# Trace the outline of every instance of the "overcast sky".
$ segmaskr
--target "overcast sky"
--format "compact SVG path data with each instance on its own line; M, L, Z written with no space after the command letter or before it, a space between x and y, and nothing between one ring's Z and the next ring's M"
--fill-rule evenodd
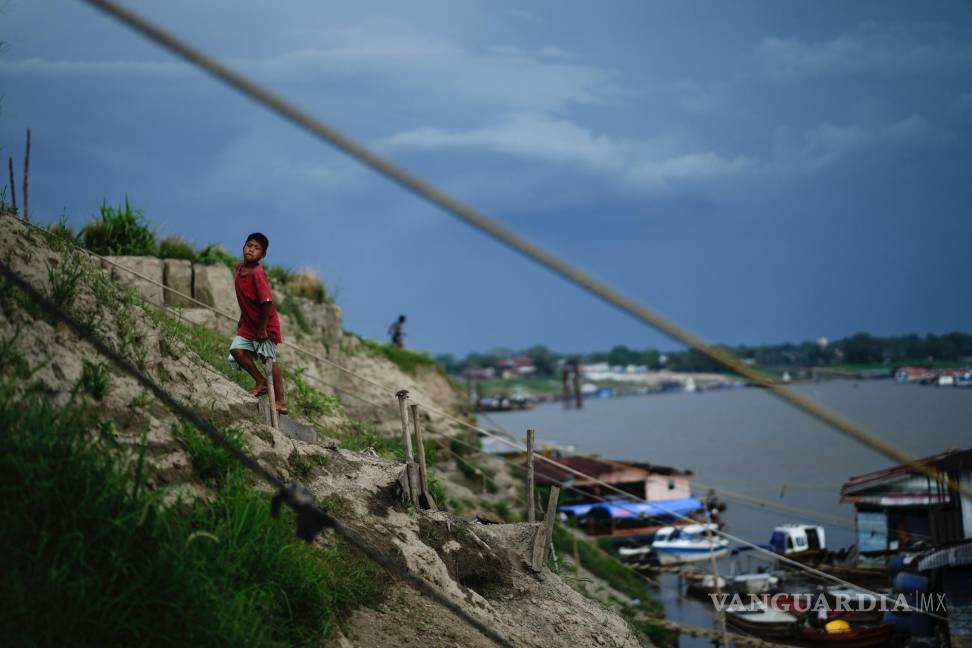
M512 2L209 2L128 0L127 4L360 141L714 342L751 343L838 337L862 330L883 334L972 330L972 217L972 5L962 2ZM77 0L5 0L0 18L1 155L22 157L24 128L32 127L31 202L36 220L84 224L103 199L119 203L127 194L165 234L239 249L247 232L262 229L271 239L269 262L319 270L345 310L345 328L377 338L400 312L409 315L408 344L437 353L544 344L563 351L676 345L366 170L165 53Z

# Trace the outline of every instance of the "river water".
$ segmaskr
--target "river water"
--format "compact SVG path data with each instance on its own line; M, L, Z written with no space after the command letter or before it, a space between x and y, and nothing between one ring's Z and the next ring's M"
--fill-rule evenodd
M703 495L710 486L795 509L786 513L727 497L728 509L721 515L728 532L756 543L767 543L775 525L790 522L822 523L826 527L828 548L835 549L853 544L853 507L839 502L840 485L849 477L892 465L892 461L799 412L761 389L741 388L698 393L681 392L586 401L583 410L564 410L560 404L544 404L531 411L490 415L493 420L511 434L524 435L527 427L535 427L538 440L573 445L577 451L619 460L641 461L693 470L693 490ZM972 445L972 390L901 385L886 381L835 381L793 386L797 391L917 457ZM712 624L708 607L684 601L676 592L677 578L669 574L661 577L666 589L655 593L665 604L669 618L707 627ZM704 646L706 641L682 637L680 646Z

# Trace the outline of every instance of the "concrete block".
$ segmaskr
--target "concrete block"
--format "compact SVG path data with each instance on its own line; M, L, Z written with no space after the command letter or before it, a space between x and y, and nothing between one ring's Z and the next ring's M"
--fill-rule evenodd
M235 291L233 271L224 265L210 265L194 264L193 297L206 304L238 317L240 313Z
M190 297L192 296L193 274L193 265L191 261L182 259L165 259L164 264L164 282L166 287L171 288ZM164 296L166 305L191 308L196 306L191 300L178 294L166 290Z
M156 285L120 268L112 266L111 275L113 280L121 287L127 289L133 288L145 299L155 304L162 304L164 299L162 285L164 278L164 270L163 261L155 257L133 256L108 256L107 259L119 265L139 273L161 285Z

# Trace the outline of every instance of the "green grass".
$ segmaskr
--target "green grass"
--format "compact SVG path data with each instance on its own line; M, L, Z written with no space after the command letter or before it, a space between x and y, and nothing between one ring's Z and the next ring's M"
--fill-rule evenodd
M166 507L140 482L141 461L125 462L109 440L96 434L98 427L78 406L55 410L42 394L16 395L8 379L0 387L0 520L0 629L7 645L218 645L285 646L321 644L354 607L378 601L384 577L370 562L340 544L321 549L295 539L293 515L286 509L278 520L270 517L268 497L255 491L239 469L227 468L223 484L214 499Z
M171 235L159 242L158 249L158 257L165 259L182 259L192 261L196 261L197 257L197 253L190 244L177 235Z
M108 255L155 255L157 251L155 236L141 209L133 207L126 195L124 203L117 206L110 205L106 200L99 205L99 216L91 220L81 231L81 240L86 248L99 254Z
M79 382L79 386L89 395L97 401L101 401L107 394L110 389L111 383L111 376L107 365L103 363L93 363L86 359L82 359L82 372Z
M383 356L401 369L405 373L414 374L418 367L431 367L439 370L439 366L428 353L411 351L404 349L399 349L389 343L383 344L373 340L362 339L365 348L373 354Z
M225 449L215 444L186 421L181 420L173 426L173 434L180 442L186 450L190 457L194 472L203 480L212 485L220 486L224 484L229 475L238 468L237 460ZM241 450L245 449L241 432L234 428L227 428L220 431L235 447Z
M361 451L371 447L381 456L386 458L400 461L404 461L404 449L402 441L398 436L387 436L380 434L372 423L358 420L352 420L339 428L324 430L326 435L338 440L343 448L354 451Z
M322 416L330 416L342 413L342 407L339 399L333 395L326 394L309 385L303 378L303 371L299 370L294 372L285 372L285 377L289 378L288 398L293 409L299 414L310 420Z
M497 493L499 489L494 479L476 463L468 459L458 455L454 455L455 462L461 473L468 479L477 485L484 484L487 492L493 494Z
M197 253L196 262L206 265L218 265L223 264L235 270L236 266L242 261L242 258L233 255L228 252L221 246L217 244L210 244Z

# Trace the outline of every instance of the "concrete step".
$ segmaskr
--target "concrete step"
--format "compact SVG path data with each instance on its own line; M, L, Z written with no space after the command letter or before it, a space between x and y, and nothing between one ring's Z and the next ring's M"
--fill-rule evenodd
M287 415L278 415L279 430L285 436L289 438L309 443L317 443L319 439L316 429L311 426L305 425L296 421ZM269 399L265 396L259 399L259 408L265 422L269 426L271 423L271 411L269 405Z

